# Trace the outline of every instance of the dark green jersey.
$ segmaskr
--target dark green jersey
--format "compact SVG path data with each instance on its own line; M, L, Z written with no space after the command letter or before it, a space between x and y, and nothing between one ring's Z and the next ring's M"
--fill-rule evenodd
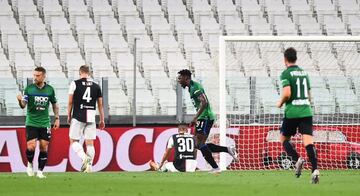
M204 94L204 95L207 100L207 97L201 84L197 82L193 81L191 81L190 84L189 91L192 102L197 111L200 109L200 102L199 95ZM199 119L205 119L213 120L215 119L215 115L212 110L209 101L208 104L204 111L202 113L198 118Z
M51 126L50 121L49 111L49 107L50 101L53 105L57 102L54 89L49 85L45 83L44 87L40 89L34 84L28 85L25 89L24 96L24 100L27 101L27 105L26 126L31 126L35 127L48 128Z
M280 79L283 87L290 86L291 90L291 95L290 99L286 102L285 111L285 118L299 118L308 117L312 116L312 112L310 104L308 97L308 93L310 89L310 83L308 75L303 69L295 65L289 67L282 72Z

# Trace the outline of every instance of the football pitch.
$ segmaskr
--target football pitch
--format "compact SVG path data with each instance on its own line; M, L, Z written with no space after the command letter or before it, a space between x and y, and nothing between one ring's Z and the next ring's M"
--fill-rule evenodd
M47 179L38 179L34 177L29 177L24 173L0 173L0 195L5 196L24 195L28 196L35 195L45 195L50 196L63 195L74 195L78 196L85 195L89 196L98 195L126 195L128 196L167 195L171 196L182 195L188 196L193 195L203 196L216 195L225 196L232 195L243 196L256 195L264 195L268 196L273 195L314 195L318 196L322 195L331 196L329 195L360 196L360 170L347 170L345 171L321 171L320 184L315 185L310 183L310 171L305 171L301 177L297 179L294 176L293 171L229 171L216 175L205 172L185 173L134 172L101 172L88 174L71 172L65 173L47 173Z

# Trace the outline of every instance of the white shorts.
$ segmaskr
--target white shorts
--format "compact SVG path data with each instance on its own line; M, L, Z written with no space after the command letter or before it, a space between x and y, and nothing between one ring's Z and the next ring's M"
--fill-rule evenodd
M81 122L74 118L71 121L70 127L69 134L70 139L76 140L80 140L82 136L83 136L85 140L95 140L96 138L96 123L87 123Z
M197 164L197 161L195 160L186 160L186 172L195 172ZM174 166L173 162L168 162L164 164L162 168L160 168L160 171L178 172L179 172Z

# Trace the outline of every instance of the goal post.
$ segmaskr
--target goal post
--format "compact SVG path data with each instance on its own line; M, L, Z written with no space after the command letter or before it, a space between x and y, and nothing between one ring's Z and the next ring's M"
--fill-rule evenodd
M276 109L274 99L280 98L281 86L279 82L279 76L285 68L283 61L283 51L289 47L294 47L298 52L298 58L299 66L309 73L311 84L314 88L312 103L314 118L314 135L315 145L318 149L320 169L360 168L360 78L360 36L220 36L219 41L218 67L219 87L219 96L218 108L214 108L219 113L218 118L220 145L228 145L229 138L235 141L235 144L240 156L240 163L229 162L229 156L224 153L220 153L220 166L222 170L231 169L273 169L277 168L288 169L292 167L286 158L281 146L278 141L280 123L283 116L283 109ZM301 142L300 136L295 136L296 147L303 157L304 152ZM237 136L228 136L228 127L237 129ZM236 81L237 79L246 81L244 82ZM240 92L245 89L244 95ZM242 87L243 83L247 87Z

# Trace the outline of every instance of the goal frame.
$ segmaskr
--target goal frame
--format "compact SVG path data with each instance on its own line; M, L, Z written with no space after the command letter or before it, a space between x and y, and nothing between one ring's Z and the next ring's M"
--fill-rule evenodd
M226 77L226 43L229 42L285 42L289 41L294 42L347 42L360 42L360 36L219 36L219 53L218 57L219 67L219 123L220 141L220 145L226 146ZM220 170L226 170L226 153L220 153Z

